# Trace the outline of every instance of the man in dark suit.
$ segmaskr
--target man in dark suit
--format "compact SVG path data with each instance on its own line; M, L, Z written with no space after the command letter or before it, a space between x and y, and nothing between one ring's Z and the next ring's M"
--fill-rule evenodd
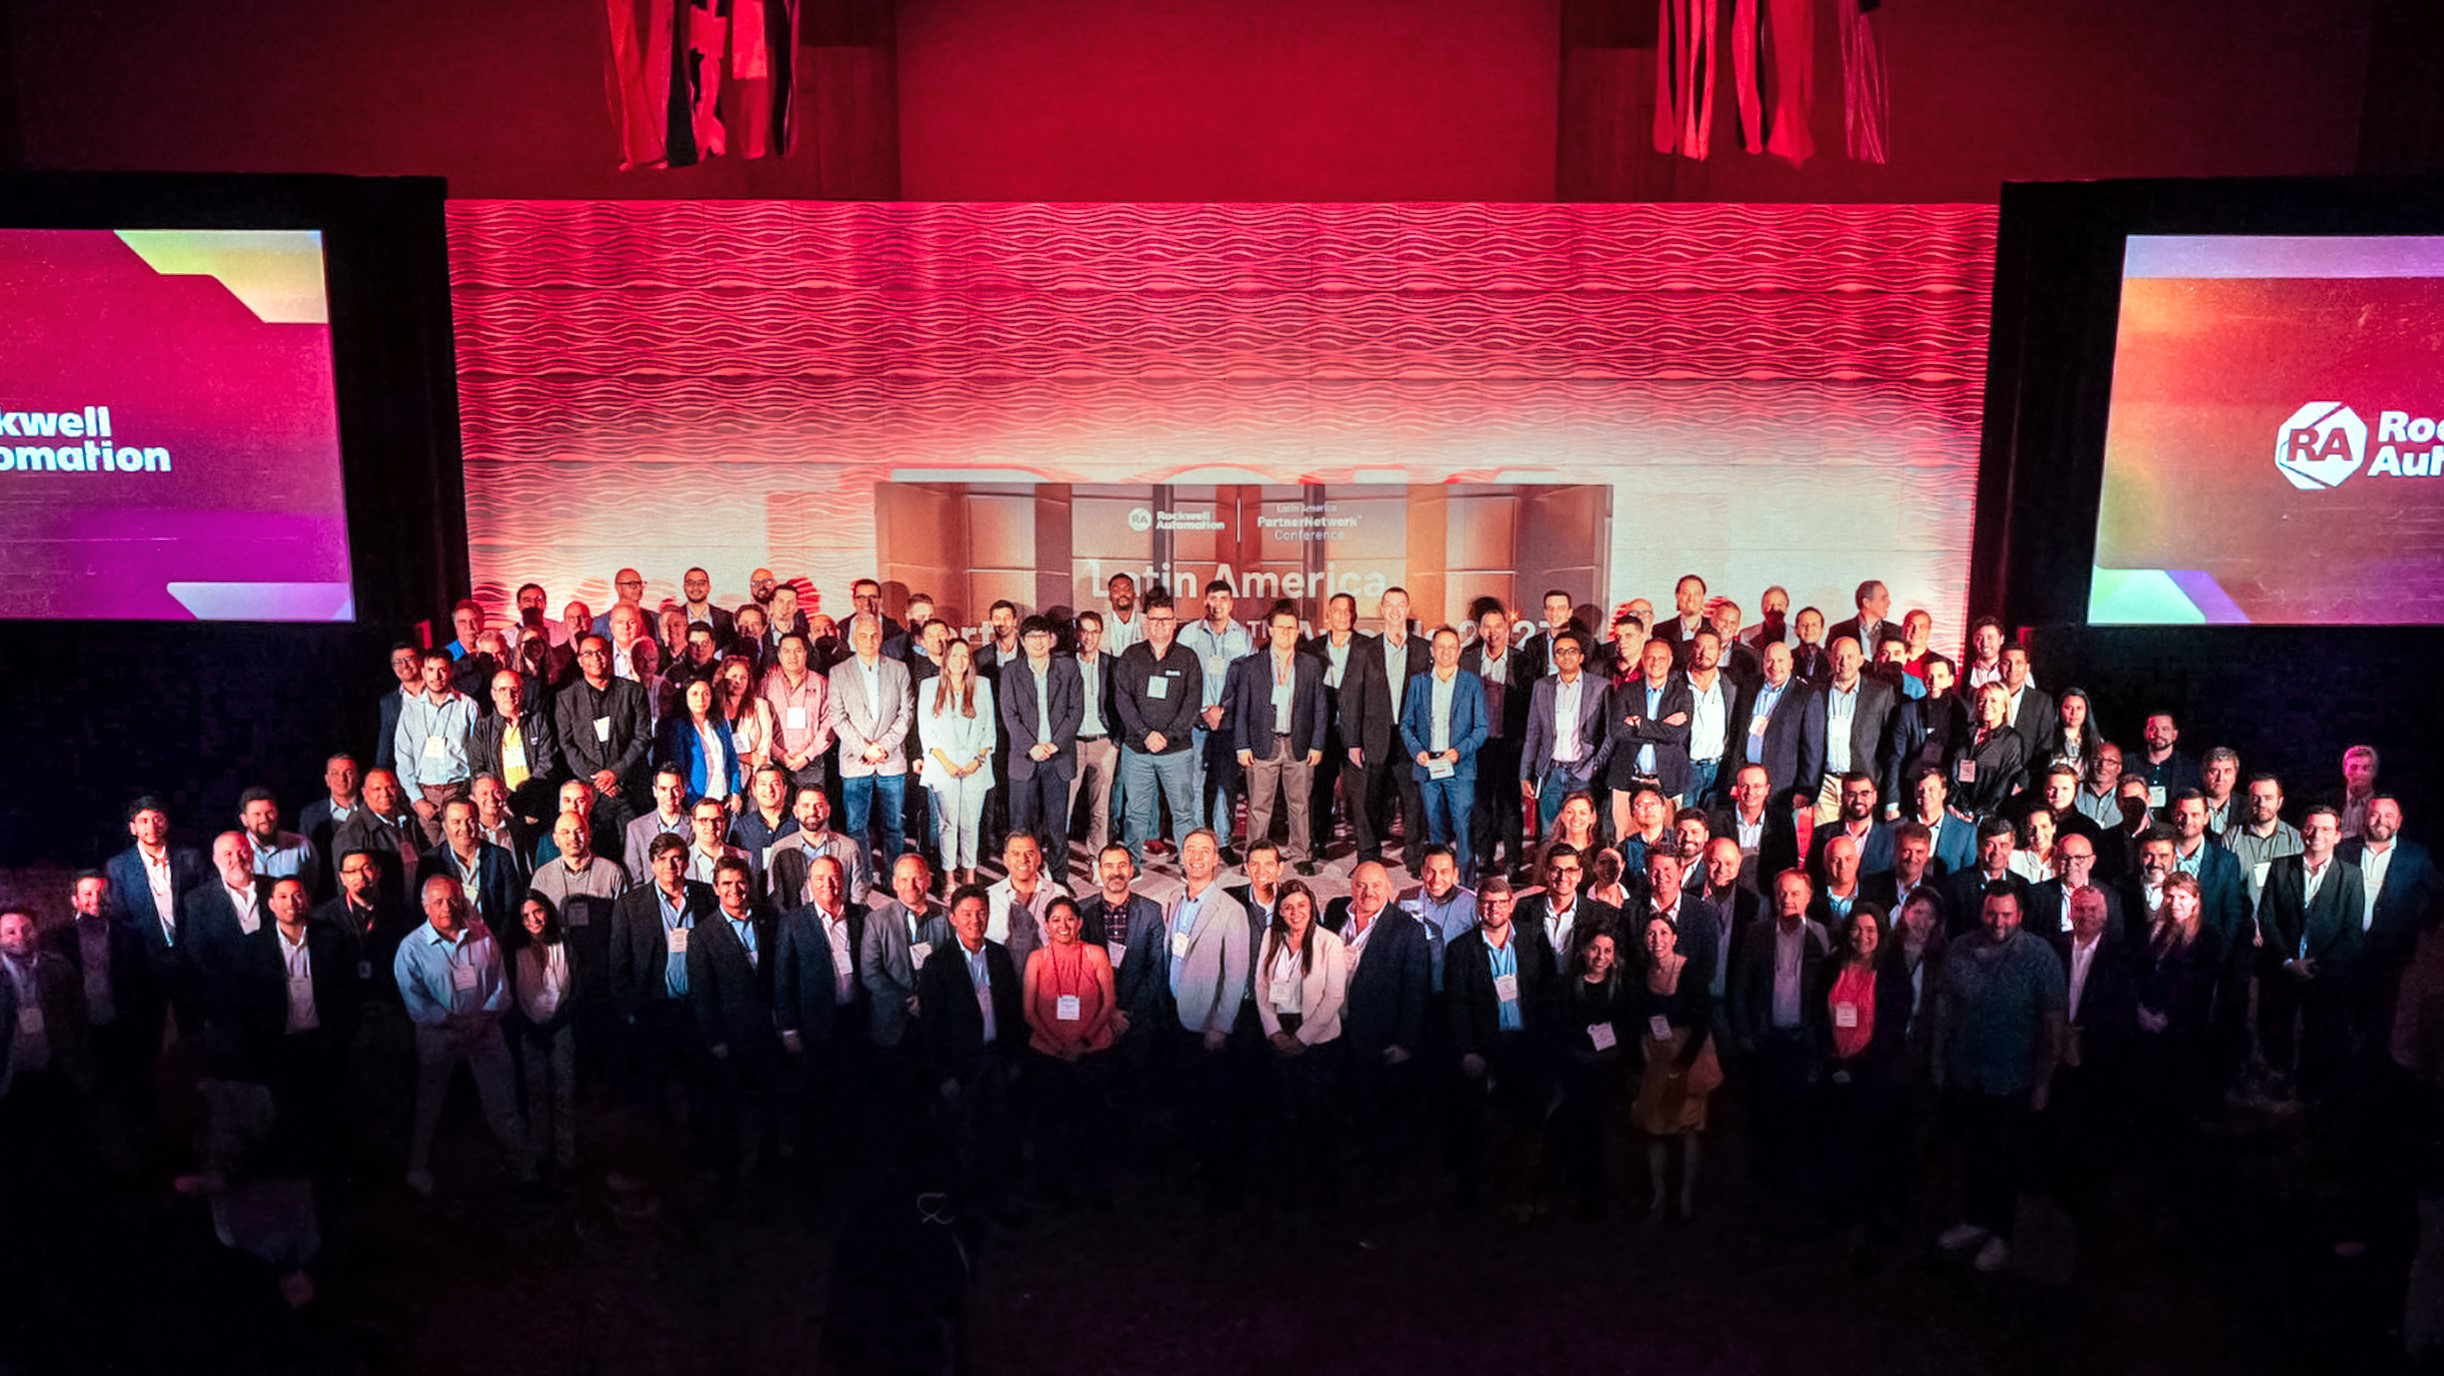
M191 890L182 898L181 941L193 966L194 978L190 996L182 1003L174 989L172 1002L184 1036L200 1029L207 1062L213 1075L234 1079L253 1079L247 1055L242 943L271 921L268 902L272 881L252 873L251 850L243 832L225 832L213 844L214 876Z
M1775 877L1769 916L1743 940L1728 981L1726 1019L1733 1051L1749 1063L1756 1128L1755 1175L1761 1184L1778 1193L1794 1189L1804 1162L1805 1109L1810 1063L1828 1017L1825 1001L1814 993L1822 986L1820 971L1833 952L1827 929L1807 916L1815 897L1805 875L1789 870Z
M388 653L389 665L396 681L393 690L385 691L379 701L378 733L372 758L373 769L394 770L396 726L405 701L423 693L422 652L416 647L405 642L395 642Z
M1887 745L1886 798L1906 804L1910 782L1930 767L1940 774L1958 746L1974 737L1968 704L1952 690L1954 682L1951 662L1942 655L1929 655L1924 666L1927 694L1920 698L1902 697L1895 707Z
M1345 786L1359 861L1381 861L1389 830L1391 801L1395 798L1404 831L1404 862L1413 874L1422 864L1426 830L1422 795L1400 738L1399 725L1406 691L1421 684L1431 670L1428 645L1408 632L1408 599L1403 589L1386 591L1380 605L1385 627L1382 635L1361 637L1351 646L1340 695L1340 730L1347 747L1348 774Z
M325 858L326 864L317 868L321 885L316 896L326 898L336 891L336 882L330 873L329 865L337 855L332 844L337 829L361 804L362 771L353 756L341 751L326 758L324 778L327 795L307 804L298 817L298 830L313 845L315 855Z
M554 696L554 737L562 765L574 775L591 783L611 821L622 829L646 802L649 787L648 758L654 739L644 691L633 681L613 676L611 642L594 634L578 641L579 676Z
M1873 778L1855 771L1839 780L1836 817L1812 829L1807 865L1814 883L1824 884L1823 856L1829 843L1836 835L1848 835L1857 847L1861 875L1879 875L1891 869L1893 862L1892 827L1878 818L1879 791Z
M688 843L673 834L654 839L648 852L651 880L622 894L613 907L609 994L623 1021L622 1076L628 1097L658 1114L671 1085L682 1086L693 1108L701 1110L703 1040L689 999L689 972L685 958L697 930L714 918L715 898L708 885L686 880Z
M310 921L310 894L294 877L274 880L269 893L270 920L242 941L230 974L237 981L248 1076L270 1086L279 1115L275 1138L289 1143L317 1176L336 1176L346 1167L348 1052L355 1039L360 994L353 947L345 930Z
M2368 907L2360 868L2336 860L2341 818L2336 808L2321 804L2310 808L2300 822L2303 854L2272 860L2257 915L2264 942L2259 949L2259 1030L2265 1056L2278 1073L2289 1072L2296 1044L2298 1088L2304 1097L2321 1099L2339 1087L2348 1063L2358 965L2363 949Z
M1588 789L1602 776L1609 750L1606 684L1585 666L1590 644L1584 632L1567 625L1551 639L1552 671L1533 678L1518 774L1524 794L1537 802L1539 836L1548 835L1568 794ZM1567 721L1561 720L1563 702L1571 704Z
M1858 641L1845 637L1832 641L1829 654L1830 676L1807 704L1811 735L1824 743L1819 772L1814 778L1802 775L1797 786L1803 796L1815 802L1819 820L1829 820L1836 810L1839 778L1855 771L1876 780L1887 773L1886 734L1894 698L1893 689L1881 680L1863 673L1865 658Z
M1018 633L1023 655L1001 668L996 694L1002 737L1006 742L1011 828L1034 834L1056 874L1067 869L1069 783L1077 768L1077 743L1083 708L1083 679L1075 658L1055 655L1057 635L1050 621L1039 615L1025 618Z
M1945 902L1933 858L1932 838L1921 823L1906 820L1892 827L1893 869L1888 873L1860 880L1861 900L1875 904L1886 914L1888 927L1896 918L1906 903L1923 891L1940 905Z
M1718 1002L1726 996L1729 972L1739 955L1740 941L1766 909L1760 883L1743 875L1752 860L1743 855L1736 835L1715 835L1707 842L1702 859L1702 882L1692 896L1703 901L1714 917L1711 933L1714 946L1703 968L1711 970L1710 992ZM1769 884L1780 869L1762 871L1759 880ZM1694 961L1698 956L1684 938L1681 950Z
M504 670L494 674L486 688L492 710L477 720L470 734L469 751L473 773L497 775L509 790L511 811L530 830L547 829L556 812L557 787L564 774L554 726L540 700L516 673Z
M1676 614L1667 618L1660 618L1650 631L1649 640L1663 643L1672 650L1674 669L1686 668L1690 645L1699 630L1708 628L1710 624L1704 613L1707 591L1704 580L1694 573L1682 575L1676 582L1674 598Z
M1299 651L1297 613L1285 602L1273 607L1266 618L1266 642L1231 667L1225 691L1225 720L1230 724L1236 760L1246 779L1249 846L1269 840L1275 800L1286 799L1285 851L1302 875L1317 873L1310 844L1315 828L1311 813L1316 768L1324 761L1329 736L1325 662Z
M1522 933L1545 944L1557 970L1568 976L1579 945L1596 932L1617 933L1620 911L1611 905L1584 896L1588 859L1571 846L1557 842L1550 845L1543 857L1541 889L1517 901L1514 918Z
M1082 700L1076 759L1062 816L1064 830L1075 815L1081 793L1085 794L1088 805L1084 857L1080 870L1080 889L1092 883L1097 856L1114 835L1111 825L1122 727L1114 704L1113 687L1117 656L1103 649L1103 621L1099 612L1081 612L1076 623L1078 649L1073 661L1079 669Z
M2031 933L2057 943L2074 929L2071 895L2083 887L2096 887L2104 910L2103 939L2116 946L2128 946L2144 939L2144 932L2133 932L2126 918L2122 891L2103 884L2096 871L2094 842L2086 836L2065 836L2057 841L2055 851L2056 877L2033 886L2026 897L2024 927Z
M830 1127L852 1121L844 1091L853 1083L870 1020L866 985L856 961L865 941L866 909L849 901L845 867L839 859L825 854L810 862L807 884L811 901L781 914L772 973L774 1013L782 1048L797 1068L797 1098L802 1105L793 1137L812 1131L827 1133L826 1148L841 1140Z
M1011 1087L1027 1037L1021 978L1005 947L985 937L990 902L983 888L963 886L951 896L949 924L956 939L936 947L917 974L917 990L929 1077L945 1115L949 1150L955 1155L965 1193L988 1211L998 1204L1016 1148L1009 1115Z
M1353 870L1351 894L1328 905L1324 921L1351 951L1354 969L1348 980L1342 1018L1349 1049L1353 1101L1368 1151L1380 1160L1402 1124L1416 1072L1411 1060L1423 1049L1424 1021L1431 980L1431 959L1426 931L1417 920L1392 905L1393 890L1387 870L1378 862L1366 861Z
M396 777L386 769L375 769L367 774L362 791L364 804L334 830L335 854L367 850L381 856L381 880L403 904L419 867L423 836Z
M2174 799L2169 812L2175 845L2174 864L2179 871L2194 874L2201 886L2202 920L2217 933L2222 951L2231 952L2249 948L2255 935L2250 926L2251 907L2246 878L2235 855L2207 834L2208 808L2202 794L2195 790L2185 790Z
M1735 771L1748 764L1765 769L1771 797L1778 803L1807 790L1822 771L1821 717L1811 711L1814 691L1796 676L1791 648L1776 641L1763 651L1760 676L1746 683L1734 704L1729 727L1733 738L1728 766Z
M735 618L732 612L712 602L710 577L707 571L699 567L686 570L682 578L683 601L680 609L691 625L701 623L711 627L717 643L728 641L734 634Z
M85 1022L85 1007L72 969L59 957L39 948L35 916L19 907L0 909L0 1147L21 1177L11 1179L11 1192L31 1213L35 1207L28 1194L49 1190L43 1200L61 1215L56 1197L63 1183L85 1168L81 1100L94 1087L93 1066ZM38 1225L43 1231L72 1225L61 1218Z
M1322 631L1303 642L1300 650L1322 664L1327 720L1325 753L1315 769L1311 789L1311 855L1325 856L1335 825L1334 787L1349 761L1352 744L1341 735L1344 712L1342 690L1351 667L1353 651L1369 638L1355 631L1356 601L1352 595L1335 593L1325 605Z
M1475 861L1471 873L1494 874L1497 853L1514 869L1525 865L1523 807L1517 788L1536 674L1526 656L1511 646L1512 622L1504 608L1489 606L1478 620L1478 638L1461 652L1460 673L1475 676L1483 685L1489 735L1479 749L1470 829Z
M1457 1193L1464 1204L1480 1197L1490 1128L1498 1121L1515 1140L1530 1141L1546 1108L1549 1077L1539 1045L1555 1015L1558 974L1542 941L1520 935L1512 924L1513 899L1507 877L1490 873L1477 892L1479 927L1450 942L1445 955L1445 1008L1449 1015L1451 1048L1460 1061L1453 1124Z
M1608 782L1616 791L1650 785L1676 807L1683 798L1690 783L1689 735L1693 709L1688 682L1674 671L1672 648L1660 639L1649 640L1641 651L1640 676L1612 687L1608 695Z
M110 880L99 870L78 873L71 888L72 921L44 934L42 945L67 963L83 993L87 1025L90 1029L98 1092L139 1125L144 1122L150 1098L145 1079L161 1042L164 1007L139 926L111 918Z
M2395 987L2421 935L2428 929L2439 893L2439 875L2428 847L2400 836L2401 806L2395 797L2379 792L2367 799L2359 836L2342 840L2336 848L2336 862L2359 869L2368 906L2360 973L2360 1025L2364 1037L2390 1025Z
M1978 826L1976 864L1944 877L1941 884L1945 902L1948 933L1955 937L1978 926L1988 888L2000 882L2017 895L2019 912L2026 913L2031 908L2030 887L2025 879L2008 868L2016 846L2016 829L2009 819L1998 815L1985 818Z
M526 886L515 858L507 849L483 841L477 833L477 810L471 799L457 798L444 805L442 817L444 842L420 856L415 881L419 893L424 879L441 872L460 880L461 888L507 955L523 945L526 933L517 916Z
M212 869L194 848L169 845L170 821L164 804L149 795L133 799L127 810L131 846L111 857L104 868L109 881L106 911L114 922L139 934L151 972L154 997L174 1003L192 1000L196 977L182 932L184 895L211 879ZM200 1027L182 1017L181 1035L196 1035Z
M2136 961L2129 947L2109 930L2108 890L2083 884L2070 891L2068 929L2025 928L2050 943L2066 972L2068 1036L2052 1082L2044 1129L2053 1147L2042 1154L2052 1168L2044 1173L2077 1190L2101 1176L2122 1116L2127 1048L2135 1026Z
M1907 817L1927 830L1930 846L1930 858L1938 874L1950 874L1969 867L1975 862L1977 818L1950 807L1950 781L1940 764L1917 766L1903 782L1903 792L1886 796L1904 809Z
M776 1033L773 993L777 922L770 909L755 903L753 867L741 856L725 856L713 866L716 910L697 925L685 951L688 996L712 1069L712 1138L718 1168L730 1179L758 1163L774 1135L772 1101L781 1046Z
M1743 763L1731 780L1728 803L1708 820L1711 837L1732 840L1740 859L1739 873L1741 880L1761 893L1764 880L1799 863L1795 823L1791 813L1788 791L1773 791L1767 767L1759 762Z
M2055 698L2030 682L2030 664L2026 648L2016 643L2006 644L2001 653L2002 683L2010 697L2006 722L2022 740L2025 760L2038 761L2041 757L2039 752L2051 735L2057 722Z
M1833 625L1827 633L1824 643L1829 647L1844 637L1852 639L1861 647L1863 655L1871 656L1884 635L1891 601L1889 590L1882 581L1870 579L1859 584L1854 593L1855 616Z

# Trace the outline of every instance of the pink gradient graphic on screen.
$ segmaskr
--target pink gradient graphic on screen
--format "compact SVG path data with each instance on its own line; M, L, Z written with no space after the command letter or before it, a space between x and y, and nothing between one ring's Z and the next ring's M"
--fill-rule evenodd
M877 485L895 482L1121 485L1605 483L1613 489L1604 600L1668 593L1677 574L1694 569L1750 607L1768 582L1844 616L1856 582L1878 576L1957 635L1965 599L1994 219L1991 207L1640 205L1085 205L460 202L450 208L472 568L479 596L498 607L523 580L604 608L613 569L635 564L658 602L696 562L735 600L757 564L812 581L830 611L845 609L848 580L877 568Z
M2095 622L2243 624L2425 624L2444 620L2444 453L2435 434L2444 399L2444 239L2211 237L2133 238L2126 260L2090 613Z
M49 618L329 620L351 616L350 576L327 324L312 319L266 323L215 271L249 287L287 278L286 310L301 312L301 273L320 291L319 236L85 231L0 231L0 445L10 463L0 474L0 545L11 551L10 577L0 581L0 616ZM153 471L74 471L88 460L41 459L36 449L83 449L55 416L105 407L120 454L154 450Z

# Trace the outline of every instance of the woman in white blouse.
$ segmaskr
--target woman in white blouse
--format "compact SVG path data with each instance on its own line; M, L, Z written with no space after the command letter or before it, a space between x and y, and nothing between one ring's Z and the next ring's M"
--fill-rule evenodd
M1274 919L1261 942L1254 968L1256 1001L1261 1025L1273 1051L1273 1091L1277 1109L1293 1123L1308 1155L1306 1175L1323 1193L1322 1203L1331 1200L1331 1174L1340 1156L1336 1087L1342 1059L1341 1018L1347 979L1347 955L1342 939L1319 924L1315 896L1303 882L1293 879L1281 885L1276 898Z
M538 1150L546 1140L552 1143L555 1162L564 1170L573 1164L575 1146L574 1091L575 1034L572 1013L576 992L561 916L548 897L530 892L521 908L521 919L528 938L517 953L515 968L519 1034L515 1039L526 1087L528 1129Z
M2018 845L2008 863L2009 870L2035 887L2056 878L2054 855L2057 828L2054 813L2040 806L2021 822Z
M997 719L990 685L975 672L972 649L962 640L953 640L945 650L942 670L929 687L918 689L918 729L924 756L923 780L931 792L939 828L939 859L952 884L974 884L982 813L994 780L991 762Z

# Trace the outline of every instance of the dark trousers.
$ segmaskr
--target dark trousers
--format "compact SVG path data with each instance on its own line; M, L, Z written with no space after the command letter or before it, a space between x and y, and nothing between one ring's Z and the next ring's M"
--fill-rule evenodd
M1188 1135L1209 1195L1224 1195L1238 1186L1237 1162L1231 1139L1235 1126L1232 1064L1227 1041L1222 1051L1207 1051L1200 1032L1174 1029L1165 1035L1163 1055L1177 1130Z
M1345 791L1354 793L1350 806L1357 837L1357 856L1362 860L1382 860L1384 845L1390 838L1395 806L1403 829L1401 857L1412 874L1422 867L1426 828L1423 798L1410 761L1396 755L1348 767Z
M297 1173L329 1178L344 1174L348 1164L346 1147L348 1090L345 1043L334 1029L318 1029L281 1036L268 1055L268 1080L276 1109L275 1158Z
M1038 762L1027 780L1011 780L1008 786L1011 794L1011 830L1037 836L1047 872L1055 876L1067 874L1069 854L1067 818L1069 776L1047 763Z
M1944 1106L1949 1133L1959 1145L1963 1202L1962 1220L2007 1240L2012 1234L2021 1184L2026 1170L2030 1116L2028 1091L1997 1095L1954 1089L1946 1094Z
M1452 1068L1446 1084L1448 1151L1455 1178L1455 1193L1465 1202L1474 1202L1484 1194L1489 1163L1493 1165L1495 1188L1527 1186L1527 1172L1539 1158L1541 1129L1552 1086L1541 1059L1526 1032L1501 1034L1482 1054L1484 1074L1468 1076L1456 1052L1446 1059Z
M1039 1174L1036 1185L1062 1202L1076 1202L1082 1195L1081 1185L1094 1190L1103 1173L1087 1164L1100 1160L1109 1140L1106 1111L1109 1067L1114 1055L1110 1049L1084 1054L1073 1062L1032 1050L1027 1055L1026 1091L1032 1152Z
M1342 1106L1338 1092L1343 1063L1344 1039L1308 1046L1295 1054L1285 1054L1267 1043L1262 1050L1267 1059L1266 1108L1275 1121L1292 1125L1291 1140L1297 1144L1302 1203L1311 1208L1329 1209L1337 1202L1339 1161L1342 1141ZM1295 1030L1296 1017L1284 1018L1284 1030Z
M2347 971L2323 972L2304 982L2278 966L2261 974L2259 993L2259 1036L2268 1063L2279 1072L2295 1073L2299 1094L2308 1100L2330 1098L2346 1088L2353 1051L2353 992Z
M1337 726L1337 692L1327 690L1328 725L1321 759L1312 772L1310 819L1311 830L1310 845L1312 854L1320 864L1334 833L1336 814L1333 789L1336 782L1342 778L1347 767L1347 747Z
M684 1001L656 997L633 1006L622 1030L618 1079L626 1128L621 1155L633 1159L646 1148L646 1140L658 1139L663 1152L684 1152L686 1134L707 1135L713 1128L709 1098L711 1071L693 1011ZM677 1135L668 1131L675 1118L682 1130Z
M1623 1062L1617 1049L1600 1053L1582 1050L1570 1053L1558 1066L1559 1098L1547 1130L1545 1156L1548 1176L1574 1195L1582 1212L1597 1212L1605 1205L1607 1193L1606 1169L1611 1125L1619 1113Z
M1494 874L1497 850L1514 869L1527 861L1524 845L1524 804L1518 780L1521 742L1515 739L1488 738L1476 760L1476 783L1470 823L1476 875Z
M935 1083L940 1152L959 1191L969 1200L988 1209L998 1205L1008 1193L1016 1149L1012 1125L1012 1097L1015 1063L997 1047L986 1047L980 1065L966 1073Z
M770 1032L740 1034L727 1045L727 1055L704 1058L709 1072L708 1137L715 1165L728 1177L760 1160L775 1138L774 1096L782 1051Z
M1811 1091L1809 1076L1811 1056L1806 1034L1799 1029L1771 1030L1759 1040L1754 1055L1752 1089L1754 1154L1751 1171L1760 1184L1777 1191L1791 1191L1801 1183L1807 1161Z
M1821 1090L1818 1139L1822 1174L1817 1192L1829 1219L1839 1226L1866 1220L1888 1224L1901 1219L1915 1162L1911 1147L1911 1101L1906 1080L1880 1067L1836 1063Z

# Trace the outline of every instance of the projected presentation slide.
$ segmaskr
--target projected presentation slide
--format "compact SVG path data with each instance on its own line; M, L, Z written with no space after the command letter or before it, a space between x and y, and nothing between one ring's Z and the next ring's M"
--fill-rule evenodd
M0 579L0 618L293 621L354 619L321 240L317 231L0 230L0 494L0 546L9 552L8 576Z
M2131 236L2127 245L2088 620L2097 624L2391 625L2444 623L2444 355L2444 237Z

